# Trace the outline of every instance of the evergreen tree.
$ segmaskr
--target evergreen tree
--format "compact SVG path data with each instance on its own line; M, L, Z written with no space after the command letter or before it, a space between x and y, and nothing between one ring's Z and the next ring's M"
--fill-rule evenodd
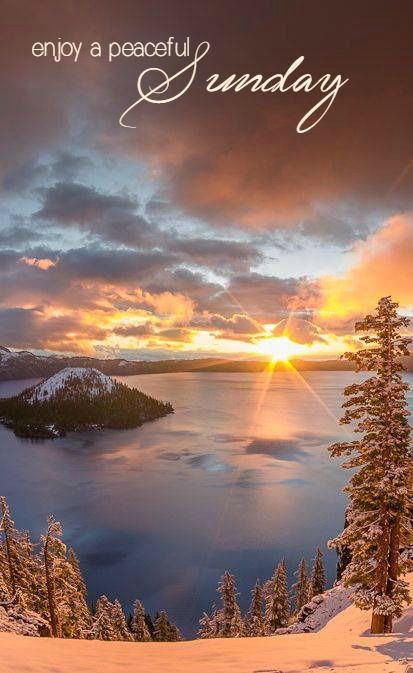
M253 637L265 635L264 619L263 614L263 592L259 581L257 580L252 592L252 598L247 618L245 623L244 634Z
M297 582L293 586L293 592L295 604L295 610L297 614L302 607L310 601L312 596L311 591L311 585L308 578L306 563L303 558L300 562L298 570L295 574L297 577Z
M203 639L219 637L222 621L222 610L218 610L214 604L212 608L211 616L204 612L199 622L200 626L198 633L199 637Z
M78 562L73 552L68 557L66 546L61 539L62 535L61 525L51 515L48 520L48 526L46 534L42 538L42 551L44 567L47 602L46 617L50 622L53 637L84 638L89 631L91 624L91 617L85 599L85 586L80 571Z
M207 639L215 637L212 620L210 616L209 616L205 611L199 621L198 637L202 639Z
M89 632L88 637L92 639L108 641L117 640L117 634L113 622L113 614L114 606L104 594L98 600L96 603L94 618L92 626Z
M410 430L406 397L409 386L402 379L403 366L401 358L407 355L410 339L401 334L410 321L398 315L398 304L385 296L379 302L374 314L367 316L355 326L356 331L364 333L361 339L366 347L354 353L346 353L344 357L355 363L357 371L367 370L375 373L371 377L347 387L343 392L347 398L343 405L345 411L340 423L349 424L355 421L355 431L360 436L356 440L333 444L329 449L332 456L352 456L342 467L356 469L346 487L350 501L347 526L340 536L330 543L332 547L349 549L351 559L343 574L344 585L353 588L353 600L361 609L372 609L371 633L392 632L393 617L401 616L404 604L410 602L408 586L401 578L412 565L401 557L400 548L411 545L413 540L411 515L412 493L409 477L411 466Z
M323 555L320 549L321 548L317 548L316 558L315 558L312 570L311 581L311 590L313 596L321 594L326 590L326 579L324 567L323 562Z
M33 566L34 562L33 553L33 548L29 543L28 536L24 537L15 527L14 522L11 518L8 505L4 497L0 497L1 513L1 524L0 531L2 535L3 543L3 553L2 557L4 565L4 578L11 600L18 603L23 607L30 606L32 595L31 589L33 581Z
M182 637L180 632L178 628L175 623L171 622L170 623L170 635L169 640L172 642L176 642L182 640Z
M0 545L0 603L4 603L10 600L9 588L7 580L7 563L5 555L3 550Z
M241 635L242 631L242 622L240 610L237 601L237 594L234 577L233 575L226 571L222 577L218 587L218 592L221 598L223 607L221 615L222 619L220 626L219 637L237 637Z
M154 623L154 639L157 641L169 641L171 635L170 628L170 624L167 615L166 611L161 611L157 616Z
M151 614L146 613L145 616L145 622L149 632L150 636L153 641L154 638L154 624L150 615Z
M134 610L132 618L130 624L130 629L135 641L146 642L152 640L145 618L145 614L144 609L142 603L138 600L136 600L134 606Z
M50 515L48 521L47 533L42 538L42 550L44 563L48 612L52 636L61 638L62 634L61 624L59 618L56 592L55 575L55 554L61 554L61 542L59 538L62 534L62 530L60 524Z
M128 629L124 613L120 602L116 599L113 604L111 610L111 619L114 630L116 635L115 640L124 640L129 641L133 640L132 635Z
M177 626L173 623L169 621L166 611L162 611L159 613L157 613L156 618L154 622L154 634L153 639L157 641L165 641L172 642L181 640L181 635Z
M63 627L68 633L68 637L82 638L86 637L90 629L92 623L92 619L89 608L86 601L86 586L82 576L79 561L73 549L70 549L67 558L67 564L64 564L65 570L65 597L69 608L66 621Z
M286 627L288 623L290 615L290 608L288 592L286 566L283 560L276 568L272 577L266 584L264 592L265 602L265 633L269 635L275 632L276 629Z

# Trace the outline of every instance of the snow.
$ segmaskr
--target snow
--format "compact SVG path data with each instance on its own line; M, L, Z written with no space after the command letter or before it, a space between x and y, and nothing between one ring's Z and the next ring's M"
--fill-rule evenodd
M301 673L308 671L336 673L405 673L413 662L413 606L408 607L401 619L395 625L395 633L381 636L369 636L370 613L362 612L353 605L336 614L319 632L293 634L273 637L200 640L174 643L139 643L63 640L24 637L8 633L0 633L0 673L95 673L117 673L124 670L133 673ZM408 577L413 590L413 574Z
M1 346L0 347L0 363L3 363L10 360L13 360L20 357L21 353L19 352L15 352L11 351L5 347Z
M306 605L301 610L297 617L297 621L290 626L283 629L278 629L276 634L288 634L312 632L316 632L320 630L336 615L343 610L349 607L351 603L349 598L350 590L344 589L341 585L337 585L322 594L316 596Z
M95 368L70 367L66 367L34 387L28 401L29 403L33 403L38 400L44 401L55 395L58 391L75 382L83 388L91 398L103 393L111 392L116 385L115 381Z
M0 631L23 635L26 636L39 637L40 634L39 629L48 629L47 623L36 613L26 610L22 610L17 607L0 605Z

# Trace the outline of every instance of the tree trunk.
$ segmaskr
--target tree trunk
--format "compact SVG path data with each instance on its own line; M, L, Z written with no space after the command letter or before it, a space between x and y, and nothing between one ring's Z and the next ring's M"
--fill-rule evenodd
M9 536L6 525L4 525L3 528L6 549L6 553L11 586L11 592L12 596L15 596L17 588L13 565L12 556L11 558L10 541ZM7 507L4 500L2 498L2 510L3 522L8 514Z
M381 596L386 595L389 575L389 563L391 530L389 530L389 516L385 505L381 504L381 526L383 531L379 551L379 565L377 569L376 582L376 591ZM379 634L385 632L385 615L375 613L375 605L374 603L371 624L371 634Z
M398 562L400 551L400 516L397 515L392 523L390 533L389 565L388 579L386 589L386 595L391 597L393 594L394 584L398 578ZM392 615L386 615L385 619L384 630L387 633L391 633L393 629L393 620Z
M370 632L372 633L370 634L380 634L384 633L385 625L385 615L377 614L376 615L373 611L372 615Z
M50 620L51 631L53 637L59 637L61 636L59 623L55 603L55 598L54 583L49 564L50 563L48 547L50 539L46 538L44 549L44 559L46 583Z

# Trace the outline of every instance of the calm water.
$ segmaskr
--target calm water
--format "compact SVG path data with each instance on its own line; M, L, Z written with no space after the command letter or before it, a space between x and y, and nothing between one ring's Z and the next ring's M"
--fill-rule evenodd
M37 536L50 511L63 523L66 541L78 551L92 600L102 593L119 598L128 610L133 599L139 597L150 612L165 608L189 636L203 610L207 610L214 599L218 579L226 568L235 573L243 607L249 602L249 590L257 578L268 578L276 562L285 555L291 575L302 554L310 561L316 547L335 535L342 525L345 500L340 492L347 476L325 449L331 442L346 436L347 430L338 426L342 388L355 377L347 372L309 372L302 377L282 372L268 380L267 375L186 373L128 377L123 381L174 405L175 414L135 430L74 434L61 439L33 442L16 438L10 431L0 426L0 491L8 498L17 524ZM33 381L0 383L0 396L15 394ZM324 548L330 579L334 577L335 555Z

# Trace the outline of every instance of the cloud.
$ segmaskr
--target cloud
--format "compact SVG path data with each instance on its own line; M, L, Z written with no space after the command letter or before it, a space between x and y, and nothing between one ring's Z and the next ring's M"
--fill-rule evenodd
M96 325L85 324L82 317L78 315L50 317L44 307L30 309L22 308L10 308L0 309L0 343L18 348L51 349L62 351L85 350L91 339L103 339L108 333ZM68 338L68 333L73 335Z
M154 238L157 228L143 217L137 213L138 203L129 197L116 194L106 194L80 183L60 182L51 187L37 190L43 200L42 208L35 213L33 218L47 220L66 226L76 226L104 240L134 246L144 243L154 242Z
M75 10L70 4L56 13L52 1L45 1L34 17L17 4L6 0L3 49L6 66L1 73L3 120L0 136L3 175L43 153L68 146L70 140L149 162L166 181L166 190L177 206L216 225L302 231L308 236L344 242L367 233L355 211L359 211L368 224L368 213L379 208L397 212L412 206L411 150L405 139L409 134L412 112L410 81L411 64L403 45L408 42L412 15L411 3L399 0L390 17L386 3L376 3L372 29L370 7L355 2L337 3L327 14L322 7L294 2L278 4L265 0L260 4L260 18L252 18L248 1L216 2L202 19L187 1L180 4L182 35L190 35L193 46L208 36L212 46L189 92L173 104L161 106L139 105L137 129L121 129L116 120L136 94L136 59L123 59L108 69L107 62L82 54L80 64L29 58L31 44L41 36L58 35L62 24L69 33L82 25L82 39L86 45L98 36L104 45L115 33L118 40L130 40L130 26L138 24L143 35L152 35L161 14L164 34L176 35L176 10L165 0L159 0L156 7L148 0L137 3L127 0L119 8L104 0L96 13L88 2ZM228 74L283 72L300 53L306 57L301 72L311 72L316 79L327 71L350 78L325 118L314 130L303 136L296 133L295 124L319 97L319 92L308 95L256 94L245 92L212 95L205 92L205 77L214 72ZM335 217L344 199L351 207ZM73 175L67 161L61 178ZM167 64L171 72L176 71L178 59ZM144 69L150 62L144 59L138 63Z
M84 169L93 166L93 163L89 157L75 154L66 150L64 151L58 151L54 157L47 163L42 163L34 159L30 159L12 168L4 177L2 182L2 186L5 191L18 193L24 191L30 190L40 182L49 179L66 180L70 180L74 178Z
M262 261L262 255L255 247L252 243L212 238L188 238L183 240L183 239L172 240L168 246L169 249L178 253L185 258L188 257L199 266L205 266L213 268L218 273L239 272L248 271L251 265Z
M230 319L216 314L208 316L205 320L204 324L213 329L228 331L235 334L256 333L262 332L262 328L260 324L247 316L242 314L234 314Z
M413 213L407 214L391 218L376 232L369 236L366 241L356 244L353 254L355 260L349 267L346 273L340 276L325 276L320 281L321 295L323 299L321 307L321 319L325 325L333 325L336 329L342 321L345 330L348 326L348 321L354 317L373 309L379 298L390 294L405 308L413 306L413 291L411 281L411 271L413 255Z
M151 336L155 333L154 326L148 321L143 324L135 325L122 325L118 326L113 329L113 333L120 336L129 337L141 338Z
M311 344L315 342L324 342L325 340L319 327L310 321L290 315L289 317L280 321L272 330L272 335L276 337L284 336L288 336L291 340L301 344Z
M63 180L65 181L72 180L84 169L93 167L93 162L89 157L75 154L69 151L65 150L57 153L57 154L50 166L53 176L59 180Z
M303 278L281 278L252 272L248 274L235 275L230 280L227 287L210 300L209 310L222 314L229 315L236 313L245 313L252 319L261 323L274 322L288 316L292 310L297 310L308 305L309 301L318 290L312 283Z
M46 166L31 160L18 166L5 175L2 182L3 189L7 192L20 192L29 188L39 180L46 177L48 172Z

